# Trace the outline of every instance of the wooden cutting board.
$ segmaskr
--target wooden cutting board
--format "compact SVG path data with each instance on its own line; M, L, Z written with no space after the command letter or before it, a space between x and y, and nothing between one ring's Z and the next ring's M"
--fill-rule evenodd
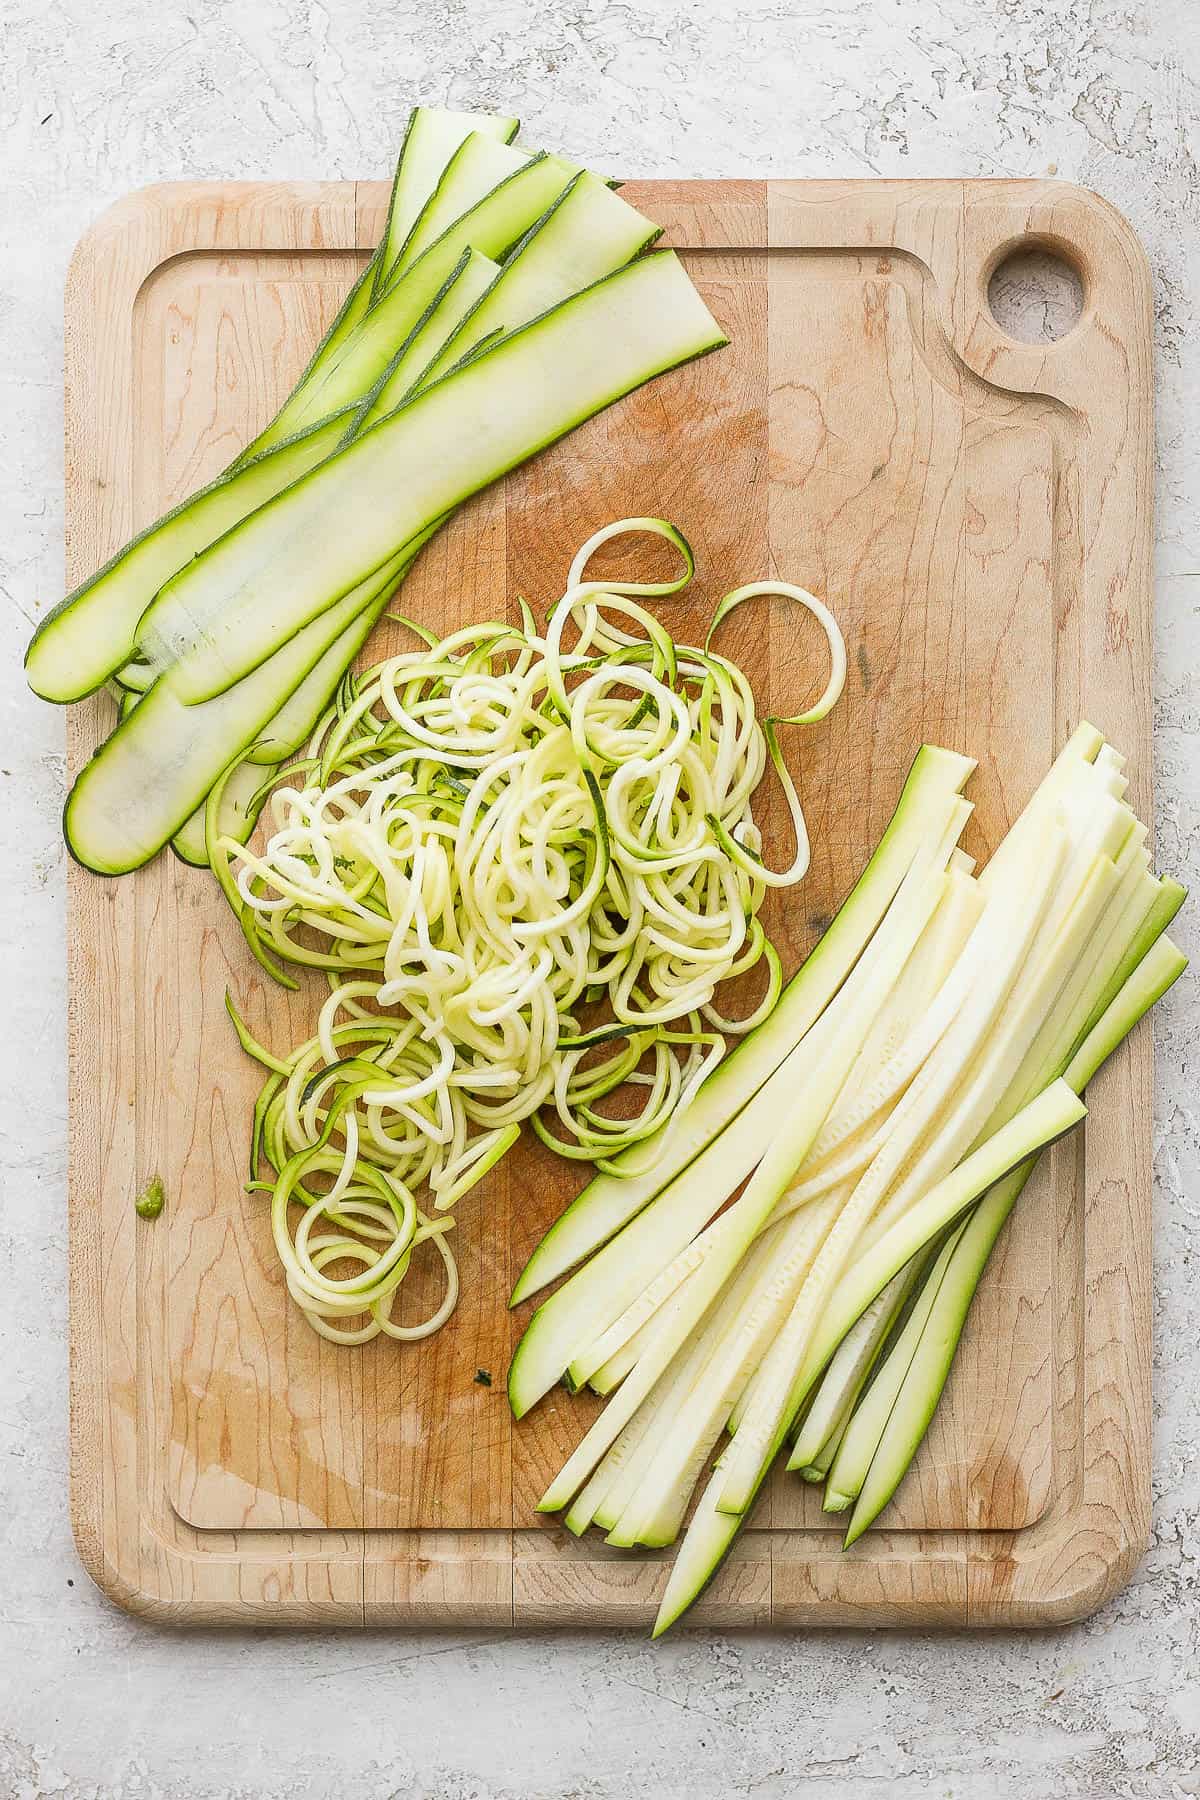
M1078 718L1088 716L1131 756L1132 802L1148 817L1150 773L1151 308L1146 262L1128 226L1095 195L1053 182L631 183L626 194L664 226L733 339L732 347L644 388L467 508L428 550L405 588L404 610L442 629L559 592L574 546L610 517L651 513L675 519L698 549L696 599L672 604L671 627L686 638L729 586L775 572L827 596L852 651L849 689L833 717L792 746L816 851L808 882L773 905L769 921L790 970L805 955L877 841L918 743L936 740L979 758L968 848L987 855ZM72 1466L75 1533L88 1572L122 1606L179 1622L645 1625L656 1608L668 1558L617 1554L537 1518L533 1502L584 1427L586 1404L556 1392L517 1428L503 1393L509 1350L523 1321L504 1308L514 1273L582 1177L530 1141L459 1207L457 1244L465 1291L452 1325L429 1344L338 1349L312 1336L282 1293L261 1198L241 1193L256 1070L240 1054L221 1004L228 984L260 1036L283 1047L311 1032L317 993L268 991L208 876L170 858L117 883L71 870L70 913ZM1040 1623L1083 1615L1127 1578L1148 1533L1151 1041L1144 1029L1094 1083L1088 1127L1046 1159L993 1259L935 1425L883 1528L843 1555L812 1490L778 1472L694 1621L732 1625ZM221 469L285 394L382 228L383 185L163 185L123 200L82 241L67 286L67 576L77 582L136 529ZM1052 245L1076 264L1086 291L1081 323L1050 347L1012 342L987 311L988 276L1010 248ZM814 645L788 612L742 609L728 631L765 704L797 703L825 679ZM70 716L73 769L109 729L111 704L101 696ZM155 1224L136 1219L133 1197L153 1171L163 1175L168 1207Z

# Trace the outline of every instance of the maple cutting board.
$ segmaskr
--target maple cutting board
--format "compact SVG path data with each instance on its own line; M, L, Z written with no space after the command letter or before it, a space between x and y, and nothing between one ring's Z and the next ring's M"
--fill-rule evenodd
M1082 715L1130 754L1133 804L1148 817L1150 770L1151 359L1149 274L1122 219L1091 193L1046 182L630 183L627 197L666 226L733 345L642 389L465 509L425 553L404 589L404 610L443 631L508 606L519 589L543 605L560 591L571 552L595 526L625 514L664 514L683 527L699 555L694 599L670 603L672 630L689 637L729 586L776 573L826 596L846 630L852 675L831 719L791 743L815 848L804 887L771 900L768 919L790 971L804 957L871 851L923 739L978 757L968 848L986 856ZM515 1272L583 1175L527 1141L457 1209L463 1299L450 1327L426 1344L337 1348L315 1338L285 1298L261 1197L242 1193L256 1068L240 1054L221 1003L228 984L259 1037L283 1047L311 1033L317 989L289 996L263 982L209 876L165 856L137 876L110 883L73 868L70 885L72 1463L75 1531L88 1571L119 1604L177 1622L646 1624L666 1578L665 1554L620 1555L536 1516L535 1499L586 1425L587 1403L557 1390L518 1428L509 1417L503 1377L521 1323L504 1305ZM1084 1614L1128 1577L1148 1527L1151 1042L1143 1029L1095 1081L1087 1128L1047 1156L992 1260L942 1407L883 1528L843 1555L815 1490L778 1471L695 1623L1043 1623ZM164 185L123 200L82 241L68 281L66 353L68 578L75 583L137 529L221 469L287 392L383 225L383 185ZM1080 270L1086 306L1074 331L1049 347L1014 343L987 311L988 276L1011 247L1054 246ZM767 705L791 711L825 681L816 639L775 603L739 611L726 636ZM110 726L111 702L100 696L70 717L75 769ZM168 1205L157 1223L137 1220L132 1200L151 1172L163 1175ZM415 1276L403 1310L437 1303Z

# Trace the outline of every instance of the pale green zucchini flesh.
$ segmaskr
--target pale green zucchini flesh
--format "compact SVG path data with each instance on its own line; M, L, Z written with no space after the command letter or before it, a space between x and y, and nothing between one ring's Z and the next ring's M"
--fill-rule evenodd
M451 158L411 230L402 251L388 272L386 284L389 289L453 223L476 206L480 201L533 160L530 153L478 132L469 134ZM574 173L574 166L562 165Z
M460 272L458 258L446 269L442 259L431 259L414 267L383 300L372 308L337 350L327 354L307 382L297 389L250 448L257 455L272 447L279 439L362 402L409 339L437 314L439 307Z
M378 597L370 603L347 625L263 729L257 734L251 759L257 763L279 762L298 752L306 742L336 691L343 675L369 636L376 622L394 594L396 583L382 582ZM395 581L402 580L404 572L402 568Z
M439 377L495 333L510 331L585 286L628 263L661 235L661 229L634 209L594 174L582 172L513 250L491 286L421 374L421 386ZM404 389L394 389L394 401L401 399Z
M988 1191L962 1229L894 1403L877 1433L874 1450L846 1534L847 1545L857 1540L892 1497L914 1457L940 1399L971 1304L996 1239L1035 1166L1031 1157ZM1097 1069L1186 968L1188 959L1162 932L1158 934L1129 973L1070 1064L1064 1080L1080 1092ZM1163 905L1166 913L1177 896L1173 891ZM831 1471L831 1482L837 1475L836 1461Z
M560 1379L576 1353L608 1329L645 1288L647 1270L681 1269L697 1236L747 1174L753 1174L741 1197L703 1235L707 1248L702 1263L682 1286L681 1294L697 1296L731 1251L736 1258L758 1233L812 1142L882 1000L890 991L944 889L946 877L937 871L921 876L899 895L893 916L881 927L870 956L860 960L819 1022L786 1055L766 1082L656 1199L537 1309L515 1350L509 1370L509 1400L515 1416L520 1417ZM634 1374L640 1380L650 1364L644 1353ZM632 1375L618 1391L618 1401L628 1397Z
M989 1157L977 1152L942 1187L943 1225L963 1212L974 1197L1015 1163L1077 1122L1086 1110L1062 1081L995 1138ZM658 1636L693 1604L721 1563L749 1511L749 1504L737 1511L726 1511L719 1505L728 1483L728 1471L718 1465L703 1495L677 1553L654 1630ZM799 1377L791 1397L790 1409L778 1436L781 1443L807 1388ZM867 1298L869 1303L901 1265L893 1265ZM826 1349L807 1386L844 1334L844 1328ZM773 1455L764 1462L764 1472L773 1460Z
M858 1258L837 1287L812 1338L797 1379L791 1415L809 1391L843 1337L891 1278L941 1231L958 1219L977 1197L1028 1156L1073 1128L1086 1115L1086 1107L1067 1081L1059 1078L961 1162Z
M169 668L175 696L190 705L224 692L293 633L363 581L436 518L600 410L650 379L727 341L672 252L655 252L594 285L510 336L364 433L313 475L301 480L203 553L164 587L142 620L138 643L156 667Z
M392 363L447 295L464 256L470 250L497 262L558 198L572 173L555 159L544 156L528 160L449 226L381 295L355 329L334 349L327 352L304 385L286 402L284 426L294 429L298 420L327 414L338 406L364 400L386 376ZM258 449L269 443L281 423L277 418L255 442Z
M927 843L946 803L961 790L975 765L970 759L934 746L925 746L918 752L891 820L877 848L828 930L783 993L771 1017L744 1039L707 1080L688 1109L639 1150L655 1157L646 1175L597 1175L541 1240L515 1286L510 1303L514 1306L557 1278L612 1237L698 1156L763 1086L838 991L890 905L920 848ZM636 1168L639 1157L627 1154L617 1160Z
M473 248L464 251L438 302L414 328L363 401L353 428L353 434L380 420L405 398L432 359L439 359L440 348L452 340L501 272L500 264Z
M1167 929L1187 897L1188 889L1172 877L1163 877L1158 880L1156 897L1106 986L1096 1001L1093 1011L1087 1022L1086 1030L1090 1034L1131 976L1135 974L1146 957Z
M26 676L32 689L44 699L64 703L86 697L126 663L134 651L137 624L158 591L177 571L235 525L329 456L340 441L353 414L323 421L270 453L213 482L150 526L56 607L40 625L25 657Z
M875 1365L912 1290L922 1273L921 1259L917 1258L892 1280L842 1340L827 1369L797 1433L787 1465L789 1470L801 1470L814 1465L828 1439L852 1410Z
M378 259L372 271L371 298L376 298L389 279L412 230L458 149L473 132L483 134L508 144L516 135L520 122L514 117L419 106L410 115L390 194L387 219Z
M98 874L119 875L146 862L187 824L221 774L239 753L244 753L326 651L378 593L379 576L369 593L352 592L298 633L249 677L201 708L180 702L167 678L160 678L79 774L69 794L64 813L64 837L75 859ZM390 579L393 586L400 573L399 559Z
M356 329L369 308L372 277L377 266L379 253L377 249L367 266L360 274L347 294L334 320L316 346L307 364L283 404L281 412L290 409L327 362L337 354L342 344ZM273 419L264 430L247 444L232 461L225 473L230 474L242 468L266 447L264 440L274 424ZM292 433L288 429L274 433L276 443Z
M927 1329L936 1317L945 1282L971 1221L962 1221L941 1247L907 1320L850 1421L831 1466L823 1510L836 1513L857 1499L871 1469L876 1448L884 1434L926 1339Z
M1187 966L1187 957L1162 931L1134 968L1127 974L1121 987L1108 1004L1072 1057L1064 1073L1064 1079L1076 1092L1082 1092L1096 1071L1133 1027L1182 974Z
M718 1464L702 1494L685 1536L676 1554L652 1632L654 1638L660 1636L694 1603L720 1566L741 1526L741 1518L718 1511L716 1503L724 1479Z
M267 772L259 763L243 762L231 772L222 791L219 824L221 834L242 843L247 842L254 828L261 806L251 804L259 794ZM171 847L181 860L195 867L209 867L209 858L206 843L205 817L206 805L201 803L171 840Z

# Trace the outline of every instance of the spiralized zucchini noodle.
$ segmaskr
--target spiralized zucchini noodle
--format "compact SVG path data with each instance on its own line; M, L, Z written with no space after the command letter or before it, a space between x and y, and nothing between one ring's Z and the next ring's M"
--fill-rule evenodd
M779 749L777 726L823 719L845 684L845 645L831 613L805 590L775 581L739 588L719 603L704 646L680 645L642 601L679 594L694 574L694 557L684 537L665 520L627 519L600 530L581 547L543 631L522 599L520 624L485 622L437 639L411 625L422 644L345 680L300 760L270 776L249 811L269 805L270 833L261 852L220 833L222 782L209 798L207 834L211 863L260 962L280 979L285 963L322 971L330 987L311 1038L280 1059L255 1041L229 1001L243 1046L271 1071L255 1106L250 1187L271 1192L273 1233L291 1293L317 1332L339 1342L427 1336L446 1321L458 1297L449 1212L513 1144L524 1120L559 1154L629 1175L638 1161L611 1159L648 1138L692 1097L734 1037L768 1016L782 987L780 960L757 917L767 889L800 881L810 850L800 800ZM785 595L817 617L830 647L830 677L819 702L802 714L759 721L748 677L712 644L731 609L760 595ZM678 551L682 572L661 584L585 580L591 556L614 537L651 533ZM777 770L795 833L795 855L784 870L767 868L751 806L769 760ZM445 1297L429 1319L405 1326L392 1313L415 1250L428 1239L445 1262ZM752 1013L734 1019L720 1010L718 988L764 962L767 989ZM633 1118L600 1110L618 1091L641 1099Z

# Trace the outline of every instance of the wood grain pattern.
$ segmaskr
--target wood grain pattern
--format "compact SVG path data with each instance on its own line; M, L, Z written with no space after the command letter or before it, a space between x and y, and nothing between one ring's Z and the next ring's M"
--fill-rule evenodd
M405 589L405 609L443 628L558 590L569 549L607 517L650 511L677 519L700 553L696 598L673 604L672 628L688 636L725 586L773 571L806 582L834 604L852 647L852 680L843 707L795 748L816 852L809 882L774 905L769 921L789 967L805 955L881 831L917 742L934 738L979 756L969 848L993 846L1077 716L1090 716L1131 754L1138 808L1149 807L1150 338L1147 270L1127 226L1095 196L1053 183L729 183L631 184L630 198L665 224L735 345L634 395L463 511L422 558ZM115 884L71 871L73 1519L88 1571L124 1606L190 1622L646 1623L669 1559L623 1557L538 1519L532 1503L582 1428L584 1404L558 1393L514 1427L501 1383L515 1330L503 1303L516 1268L580 1179L537 1144L524 1145L459 1210L464 1299L451 1327L429 1345L340 1350L316 1340L285 1302L260 1203L240 1193L254 1071L239 1054L220 1003L228 983L259 1034L284 1043L311 1029L313 995L266 992L204 876L168 859ZM723 1573L695 1612L697 1624L1034 1623L1083 1614L1127 1576L1148 1529L1150 1048L1143 1033L1100 1076L1087 1132L1053 1154L1000 1243L936 1425L882 1530L842 1556L809 1488L777 1474ZM180 184L131 196L88 233L72 265L67 312L68 572L77 580L140 524L218 469L279 402L380 230L383 187ZM1084 318L1056 347L1012 344L989 319L986 280L1007 248L1032 238L1072 257L1087 289ZM776 604L734 616L727 637L767 706L797 701L819 682L812 639ZM101 698L71 715L73 768L108 729ZM131 1198L154 1168L165 1176L169 1209L154 1226L136 1221Z

